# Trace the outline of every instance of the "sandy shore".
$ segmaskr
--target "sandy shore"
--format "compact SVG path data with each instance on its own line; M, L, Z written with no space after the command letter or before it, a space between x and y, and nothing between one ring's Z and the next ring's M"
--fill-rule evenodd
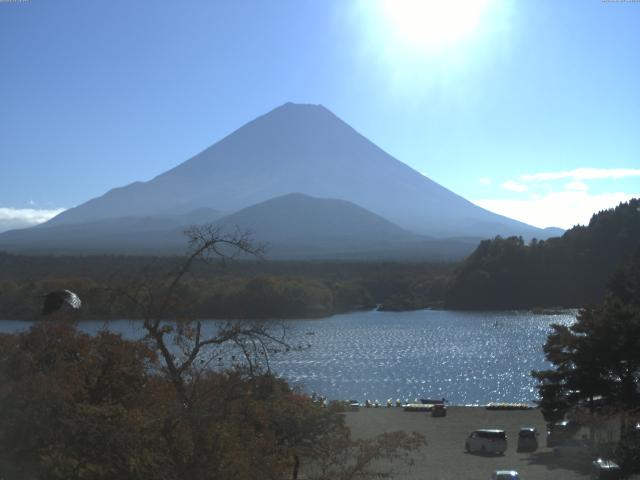
M589 460L558 459L546 445L544 419L538 410L510 411L493 411L480 407L449 407L447 417L433 418L429 413L405 412L398 408L362 408L357 412L350 412L345 415L355 437L369 437L394 430L417 431L426 437L428 444L416 457L415 465L403 469L393 478L407 480L432 480L489 479L492 472L497 469L514 469L520 473L522 480L576 480L589 478ZM504 456L487 456L464 453L464 442L470 431L480 428L500 428L506 431L508 439L508 449ZM535 426L540 433L538 451L531 453L516 453L518 429L527 425Z

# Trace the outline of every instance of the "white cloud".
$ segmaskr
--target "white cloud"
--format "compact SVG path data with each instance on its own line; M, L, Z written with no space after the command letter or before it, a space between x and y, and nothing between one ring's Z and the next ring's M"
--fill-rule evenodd
M580 191L585 191L589 189L588 185L583 182L576 180L565 184L565 189L567 190Z
M5 208L0 208L0 232L13 229L24 228L30 227L46 221L64 211L66 209L27 209Z
M512 180L508 180L502 184L502 188L503 188L510 191L519 192L523 192L529 189L526 185L525 185Z
M583 180L606 179L617 179L629 177L640 176L640 169L635 169L615 168L611 169L593 168L578 168L573 170L568 171L548 172L544 172L532 174L521 175L519 179L526 182L533 181L544 181L564 179Z
M479 179L479 182L484 185L490 185L492 183L490 179L486 177L483 177Z
M493 212L542 228L555 226L567 229L577 224L587 225L593 214L599 211L614 207L633 198L640 198L640 193L627 193L621 192L592 195L585 191L566 191L562 192L551 192L544 195L535 195L527 199L511 200L494 200L490 199L474 200L475 204Z

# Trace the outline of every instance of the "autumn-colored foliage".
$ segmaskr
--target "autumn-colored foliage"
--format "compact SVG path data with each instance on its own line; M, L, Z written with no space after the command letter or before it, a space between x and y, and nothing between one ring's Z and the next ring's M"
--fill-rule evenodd
M106 330L93 336L79 332L63 315L33 325L29 331L0 337L0 468L11 479L76 480L192 480L244 480L297 478L301 466L314 474L328 471L333 477L314 476L319 479L365 477L377 458L410 460L409 453L421 445L423 438L399 433L368 441L352 442L342 416L291 390L285 381L275 377L261 365L268 362L269 353L281 347L289 349L283 333L273 334L267 322L224 321L210 332L188 314L191 297L185 293L184 283L196 261L207 257L230 258L235 250L256 255L261 251L241 232L226 234L211 226L201 226L188 231L190 252L169 276L106 289L110 304L123 300L142 317L146 338L132 342ZM228 347L238 350L245 362L230 368L212 368L209 361ZM278 284L266 279L251 283L253 294L265 303L278 294ZM337 463L332 459L336 447L342 452ZM326 300L320 285L315 299ZM347 454L353 450L356 464ZM289 295L298 297L295 287Z
M419 447L420 440L402 434L365 443L351 441L342 416L312 402L309 397L292 391L284 381L267 374L249 375L241 369L220 372L208 371L188 380L191 402L184 405L153 350L143 343L124 340L117 334L102 332L95 336L82 333L69 323L40 322L24 333L0 336L0 410L0 465L7 479L119 479L232 479L236 480L292 478L299 467L315 472L313 478L321 478L319 465L332 465L328 472L343 471L346 479L355 466L346 461L345 452L353 452L359 469L371 468L373 457L396 456Z
M106 478L115 475L124 479L142 478L163 468L159 459L148 454L157 429L153 424L153 413L148 401L153 395L155 379L149 376L148 367L156 361L154 353L142 344L123 341L118 335L104 332L94 337L80 333L70 324L42 322L26 333L1 336L2 360L0 373L3 387L0 405L3 412L0 422L3 460L16 469L8 478L17 478L20 471L28 478Z

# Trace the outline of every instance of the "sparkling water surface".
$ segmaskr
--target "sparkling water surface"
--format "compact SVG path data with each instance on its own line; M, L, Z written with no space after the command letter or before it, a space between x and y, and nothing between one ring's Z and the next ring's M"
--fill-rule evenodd
M286 321L288 339L293 344L302 344L308 347L300 351L292 351L274 356L270 362L272 370L306 392L315 392L331 399L377 399L384 403L388 399L445 398L453 404L485 404L489 402L532 402L536 397L535 380L530 377L531 370L548 368L542 348L552 323L570 324L575 321L575 309L552 315L540 315L525 311L472 312L421 310L409 312L353 312L322 319ZM108 322L88 321L80 323L81 330L94 333L107 325L110 330L121 333L127 338L141 338L141 322L121 320ZM29 322L0 322L0 331L9 332L29 328ZM206 327L215 329L216 321L206 320Z

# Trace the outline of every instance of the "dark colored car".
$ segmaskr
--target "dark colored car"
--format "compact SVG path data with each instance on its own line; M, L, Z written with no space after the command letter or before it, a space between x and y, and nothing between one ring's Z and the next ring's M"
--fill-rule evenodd
M518 435L517 452L523 452L527 451L529 452L538 450L538 436L539 434L535 427L522 427L519 431Z
M447 415L447 408L444 404L440 403L433 405L431 412L432 417L443 417Z
M599 459L592 462L591 473L591 478L594 480L617 480L621 478L621 469L617 464L610 460L603 459Z
M547 424L547 446L552 447L564 443L568 440L573 438L580 428L580 426L577 422L569 420L564 420L551 424Z

